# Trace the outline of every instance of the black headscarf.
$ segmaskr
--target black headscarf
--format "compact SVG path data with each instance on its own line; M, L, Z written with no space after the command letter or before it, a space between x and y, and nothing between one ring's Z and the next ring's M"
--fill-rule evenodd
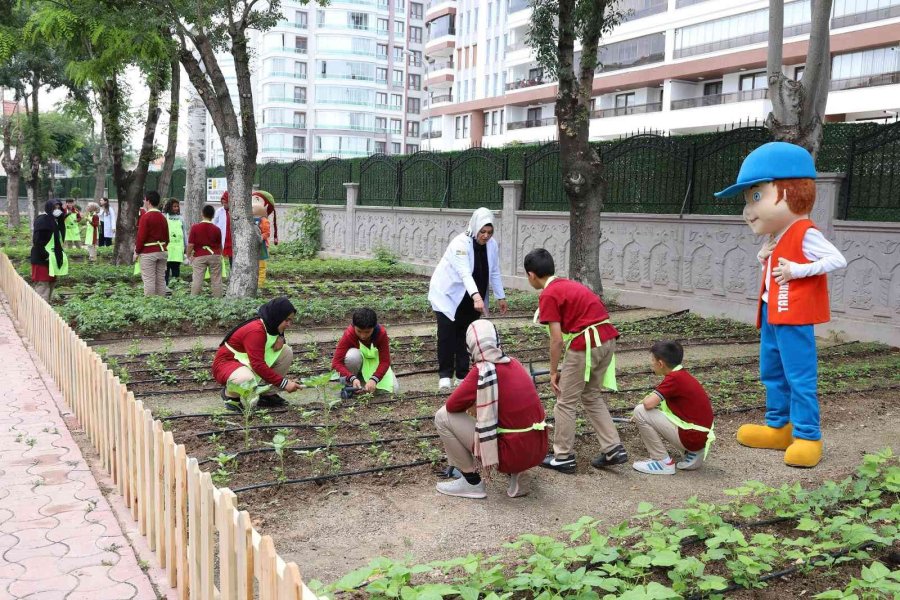
M51 200L45 203L44 212L35 219L33 230L33 237L31 253L31 264L48 266L49 262L49 255L45 248L50 239L55 239L55 259L57 264L61 264L63 260L62 237L60 233L64 227L62 219L55 219L52 214L55 207L63 205L57 200Z
M263 321L266 330L269 335L279 335L278 326L289 316L297 311L287 297L282 296L269 301L258 309L258 316L245 320L237 325L225 335L220 345L224 345L231 337L234 333L242 327L259 319Z

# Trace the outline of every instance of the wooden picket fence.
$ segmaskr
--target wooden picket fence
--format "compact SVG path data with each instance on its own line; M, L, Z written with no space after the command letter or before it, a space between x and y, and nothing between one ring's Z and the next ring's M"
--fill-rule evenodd
M235 494L229 489L215 487L209 474L200 470L197 459L187 456L184 445L176 444L173 437L114 375L101 359L17 273L6 254L0 252L0 287L9 300L13 315L58 386L99 456L103 468L111 477L148 543L167 573L168 584L177 590L179 599L221 600L316 600L316 596L305 586L296 563L284 561L276 552L272 538L258 534L246 511L237 511Z

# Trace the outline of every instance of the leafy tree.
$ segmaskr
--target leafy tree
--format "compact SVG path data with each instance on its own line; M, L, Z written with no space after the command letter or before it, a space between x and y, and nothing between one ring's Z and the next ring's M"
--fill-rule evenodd
M606 182L603 165L599 155L589 144L589 127L592 90L595 70L598 65L598 47L601 37L620 23L624 15L617 7L617 0L533 0L534 8L527 42L535 49L538 63L558 79L558 91L555 104L563 185L570 205L570 239L569 276L588 286L600 295L603 291L599 267L600 226L601 214L606 193ZM577 67L574 47L577 39L582 49Z
M20 224L19 201L19 189L21 173L23 148L24 144L23 124L19 110L19 99L16 93L15 98L15 108L13 114L9 116L0 116L0 123L2 127L3 150L0 156L0 161L7 175L7 187L6 191L8 220L6 225L10 228L15 228ZM2 89L0 91L0 106L5 102Z

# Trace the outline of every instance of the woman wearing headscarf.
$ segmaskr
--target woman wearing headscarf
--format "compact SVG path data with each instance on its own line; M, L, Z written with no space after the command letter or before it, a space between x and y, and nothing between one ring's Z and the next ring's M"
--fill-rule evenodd
M494 325L488 320L478 320L470 325L466 334L466 341L474 366L435 416L435 426L448 455L448 462L463 474L459 479L437 484L437 491L446 495L470 498L486 498L484 479L489 479L495 471L510 474L507 494L511 497L525 496L527 492L519 475L542 462L548 446L544 409L530 375L518 361L504 354Z
M294 355L291 348L285 341L285 331L292 323L296 310L287 297L278 297L258 308L258 316L241 323L226 334L215 356L212 366L213 375L216 381L223 386L222 397L229 407L235 407L234 401L238 399L238 394L227 391L227 384L244 384L253 380L258 385L270 384L267 390L262 391L259 402L260 407L278 406L287 403L277 392L281 390L292 392L301 389L302 385L286 377Z
M438 341L437 346L439 369L439 390L449 390L454 372L457 380L462 380L469 371L469 357L466 348L466 331L469 325L488 312L488 286L498 300L501 315L508 311L500 270L499 246L494 239L494 215L489 209L482 207L473 213L466 231L456 236L450 243L431 278L428 298L437 318Z
M35 219L30 260L32 267L31 277L35 290L49 304L57 277L68 274L68 260L63 248L65 225L64 219L66 215L61 200L52 200L45 203L44 211Z

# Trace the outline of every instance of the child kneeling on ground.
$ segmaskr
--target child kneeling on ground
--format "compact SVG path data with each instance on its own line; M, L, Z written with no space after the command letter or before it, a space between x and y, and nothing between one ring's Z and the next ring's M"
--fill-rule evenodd
M715 438L713 431L713 410L708 396L701 384L682 367L683 347L676 341L659 341L651 347L651 367L655 374L664 376L663 380L652 393L645 397L634 409L633 416L643 442L651 458L633 463L633 468L642 473L654 475L671 475L676 473L676 469L695 470L701 467L711 444ZM676 464L666 450L663 440L684 452L684 459Z
M375 311L369 308L360 308L353 312L351 325L344 332L336 348L332 361L333 379L339 379L341 383L371 393L380 390L395 393L399 392L399 384L391 367L390 342L386 329L378 323Z

